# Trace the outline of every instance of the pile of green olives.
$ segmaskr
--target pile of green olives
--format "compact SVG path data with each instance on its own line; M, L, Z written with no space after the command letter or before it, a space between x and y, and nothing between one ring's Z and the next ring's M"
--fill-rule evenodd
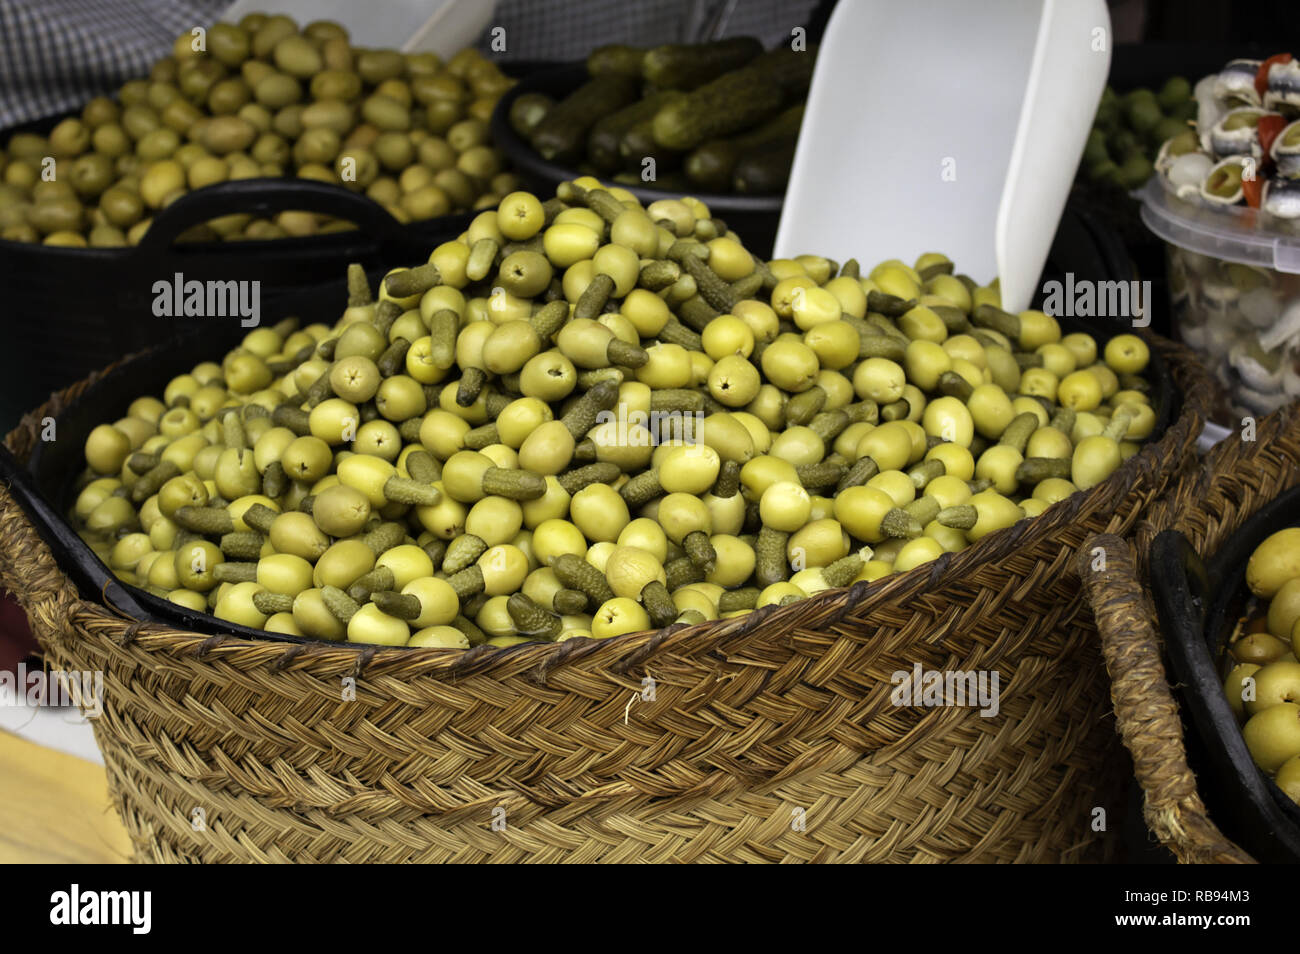
M519 184L489 140L487 123L497 100L512 83L495 64L469 48L443 62L434 54L353 48L344 27L326 20L300 27L290 16L254 13L235 23L215 23L201 38L188 31L176 40L172 54L155 63L148 78L128 81L113 98L96 97L77 116L62 120L46 135L18 132L0 151L0 239L60 246L112 247L138 243L157 212L188 191L227 181L263 177L296 176L340 185L366 194L403 223L474 209L492 208ZM228 214L187 231L184 240L263 239L304 236L354 227L349 223L306 211L288 210L263 219L246 213Z
M1107 478L1153 431L1143 340L1124 333L1100 345L1039 311L1004 312L996 285L979 286L939 253L862 269L814 255L764 262L694 197L663 199L644 207L627 191L585 178L562 183L552 199L514 191L418 266L389 271L375 295L359 266L349 270L350 300L337 322L257 328L220 361L204 362L90 433L74 520L82 535L121 579L221 619L282 634L374 644L448 647L604 637L736 615L908 570L969 545Z
M1103 92L1082 158L1081 170L1088 180L1129 191L1139 188L1154 173L1154 164L1162 144L1169 139L1191 133L1190 123L1197 118L1197 104L1191 84L1184 76L1173 76L1166 81L1158 92L1145 88L1133 89L1121 95L1108 85Z

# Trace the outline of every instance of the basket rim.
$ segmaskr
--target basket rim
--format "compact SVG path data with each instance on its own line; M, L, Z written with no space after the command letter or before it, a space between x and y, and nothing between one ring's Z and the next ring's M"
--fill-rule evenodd
M233 634L209 635L175 629L165 624L137 620L110 606L79 598L61 569L57 572L68 592L68 615L124 625L119 641L147 649L214 658L244 653L275 668L311 666L324 672L377 674L388 668L399 668L406 677L460 678L503 670L530 671L541 681L551 672L578 660L601 660L614 672L626 672L663 653L694 656L724 652L762 631L794 628L802 617L836 608L822 625L832 625L852 609L916 599L940 583L960 579L1047 540L1089 515L1105 512L1109 521L1118 505L1145 477L1174 466L1193 448L1207 414L1211 380L1194 353L1181 344L1144 332L1169 366L1180 402L1177 414L1158 441L1144 446L1103 482L1049 506L1040 516L991 533L958 553L947 553L909 571L824 591L787 606L772 605L735 618L685 624L602 639L574 638L559 643L531 642L508 647L482 645L465 650L416 647L387 647L356 643L319 641L289 642L251 638ZM22 436L37 433L42 417L53 414L68 396L109 370L104 369L52 396L46 404L28 413L3 442L12 449L23 446ZM23 511L46 561L56 562ZM25 446L14 454L25 462ZM1066 572L1074 572L1071 561L1066 561Z

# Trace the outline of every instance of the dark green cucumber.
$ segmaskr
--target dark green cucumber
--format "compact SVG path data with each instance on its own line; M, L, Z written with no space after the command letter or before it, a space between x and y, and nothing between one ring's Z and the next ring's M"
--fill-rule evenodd
M731 185L736 193L757 195L782 193L786 187L793 161L797 139L791 136L769 142L744 155L736 164Z
M625 163L619 147L626 132L639 123L650 121L662 107L684 95L680 91L666 90L648 96L600 119L592 127L587 139L587 156L592 165L604 172L610 172L623 168Z
M784 99L781 87L765 70L754 67L746 67L726 74L698 88L682 99L663 107L654 118L652 132L656 143L667 148L681 150L691 149L710 139L727 136L747 128L775 113Z
M656 47L645 54L642 63L642 75L647 82L666 89L692 90L724 74L742 67L764 53L761 41L751 37L735 37L698 44L672 44Z
M657 143L653 133L654 117L635 123L623 133L619 146L619 152L625 169L635 174L641 171L645 159L649 158L654 159L657 179L662 186L664 177L679 165L683 154L681 150L669 149Z
M546 115L554 105L554 100L545 94L533 92L522 94L512 102L509 113L510 125L518 135L526 139Z
M787 101L802 100L810 85L816 54L816 46L803 51L793 50L783 45L765 53L752 62L751 67L763 73L767 79L776 84Z
M564 162L577 160L581 155L587 134L597 120L622 108L635 100L639 91L637 82L624 76L603 76L589 81L553 107L535 127L529 140L532 145L545 159Z
M588 74L593 78L605 76L620 76L635 79L641 79L646 50L622 44L610 44L595 49L588 55L586 63Z
M781 112L767 122L746 133L727 139L714 139L700 145L687 156L683 168L693 184L700 188L715 191L729 190L738 162L752 150L761 149L773 141L797 137L802 122L805 106L800 103Z

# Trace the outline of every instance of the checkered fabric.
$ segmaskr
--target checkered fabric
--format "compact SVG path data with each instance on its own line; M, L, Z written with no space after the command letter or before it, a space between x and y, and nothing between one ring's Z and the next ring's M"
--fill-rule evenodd
M756 36L768 48L789 40L792 27L807 25L818 0L672 0L499 0L493 22L506 28L506 50L493 55L502 60L558 61L583 59L593 48L606 44L623 43L646 47L668 43L691 42L701 39L701 31L717 20L721 25L720 36ZM490 51L488 36L479 44L485 52Z
M229 0L0 0L0 129L75 109L95 96L110 93L129 79L145 76L154 62L169 52L176 37L196 26L211 26Z

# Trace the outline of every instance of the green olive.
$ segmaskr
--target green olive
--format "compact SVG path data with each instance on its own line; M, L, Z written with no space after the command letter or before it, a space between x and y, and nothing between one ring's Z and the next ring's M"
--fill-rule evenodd
M90 146L91 130L81 119L69 118L63 120L50 131L48 140L51 153L57 158L72 158L84 152Z
M280 457L280 462L287 476L295 480L306 483L313 483L326 475L333 461L333 455L329 444L316 436L302 436L296 438L286 446Z
M169 479L159 490L157 501L158 509L162 515L169 518L173 517L178 509L183 506L202 507L208 504L209 495L203 482L196 474L186 474Z
M347 641L374 645L405 646L410 638L409 626L404 620L385 614L373 603L367 603L353 615L347 624Z
M792 568L797 571L810 567L825 567L849 553L849 537L837 519L822 519L810 522L791 535L787 543L787 558Z
M820 366L815 352L800 340L785 339L775 341L763 351L760 362L763 373L770 382L783 390L796 393L806 390L814 384Z
M131 450L130 440L126 434L111 425L102 424L95 427L88 436L85 444L84 455L87 462L96 473L103 474L118 473Z
M327 607L318 588L312 588L299 593L294 599L292 613L293 621L305 636L333 641L343 640L346 631L344 626Z
M593 638L602 639L647 630L651 625L648 613L637 601L626 597L616 597L602 604L593 616L591 631Z
M538 295L548 287L553 275L551 264L543 254L532 251L518 251L510 254L502 261L499 272L499 282L510 293L521 297L530 298Z
M798 530L808 522L811 512L811 498L805 489L797 482L789 481L778 481L769 485L763 492L759 502L762 525L791 534Z
M336 361L330 371L329 380L334 393L339 397L354 404L361 404L373 397L378 389L381 381L380 373L373 360L362 354L350 354Z
M339 337L334 352L336 361L355 355L360 355L374 361L380 357L388 345L387 337L372 324L360 322L349 324Z
M29 223L46 236L61 232L80 230L83 226L85 218L84 210L80 202L74 197L59 197L46 199L37 203L29 212Z
M335 537L348 537L360 531L364 526L371 512L371 503L369 497L353 487L341 483L330 487L317 494L313 503L311 517L318 528L325 533Z
M576 442L562 421L552 420L541 425L527 437L518 449L521 468L541 475L558 474L568 467Z
M500 496L488 496L476 502L470 509L465 521L465 532L478 537L490 546L495 546L507 543L519 532L523 524L523 512L519 503Z
M353 451L361 455L377 457L391 462L397 459L402 449L402 442L400 432L394 424L385 420L372 420L361 426L353 443Z
M594 542L605 541L614 542L630 520L627 504L620 495L607 484L596 483L583 488L574 494L570 502L570 518L588 539Z
M375 554L367 545L359 540L352 539L335 542L318 560L314 568L313 581L316 586L330 585L345 589L374 567Z
M270 542L277 552L293 555L314 563L329 548L329 540L317 525L312 516L301 512L294 511L280 514L272 521L269 536Z
M185 544L175 551L174 568L178 583L186 589L205 593L216 587L218 582L213 574L214 568L226 558L215 544L205 540L199 540Z
M704 443L670 447L658 464L658 473L661 486L668 493L684 493L701 496L716 482L721 466L721 457L715 449Z
M757 395L762 382L757 368L744 357L738 354L732 354L719 359L708 374L708 392L720 403L728 407L737 408L749 404Z
M1086 490L1109 477L1123 462L1119 446L1116 441L1103 435L1096 435L1082 439L1076 447L1072 456L1071 479L1079 489Z
M213 613L217 618L240 625L256 629L263 628L268 616L258 610L252 600L255 595L264 591L263 587L255 582L248 581L233 584L218 598Z
M794 426L786 429L773 440L769 452L773 456L787 461L795 466L810 465L821 461L825 454L825 447L817 433L810 428L802 426Z
M411 377L403 374L385 379L380 385L375 396L375 404L382 416L391 421L400 422L423 415L427 408L427 402L422 386Z
M499 414L496 422L498 433L503 443L512 448L519 449L530 434L543 424L553 419L553 413L546 402L536 397L523 397L508 404Z

